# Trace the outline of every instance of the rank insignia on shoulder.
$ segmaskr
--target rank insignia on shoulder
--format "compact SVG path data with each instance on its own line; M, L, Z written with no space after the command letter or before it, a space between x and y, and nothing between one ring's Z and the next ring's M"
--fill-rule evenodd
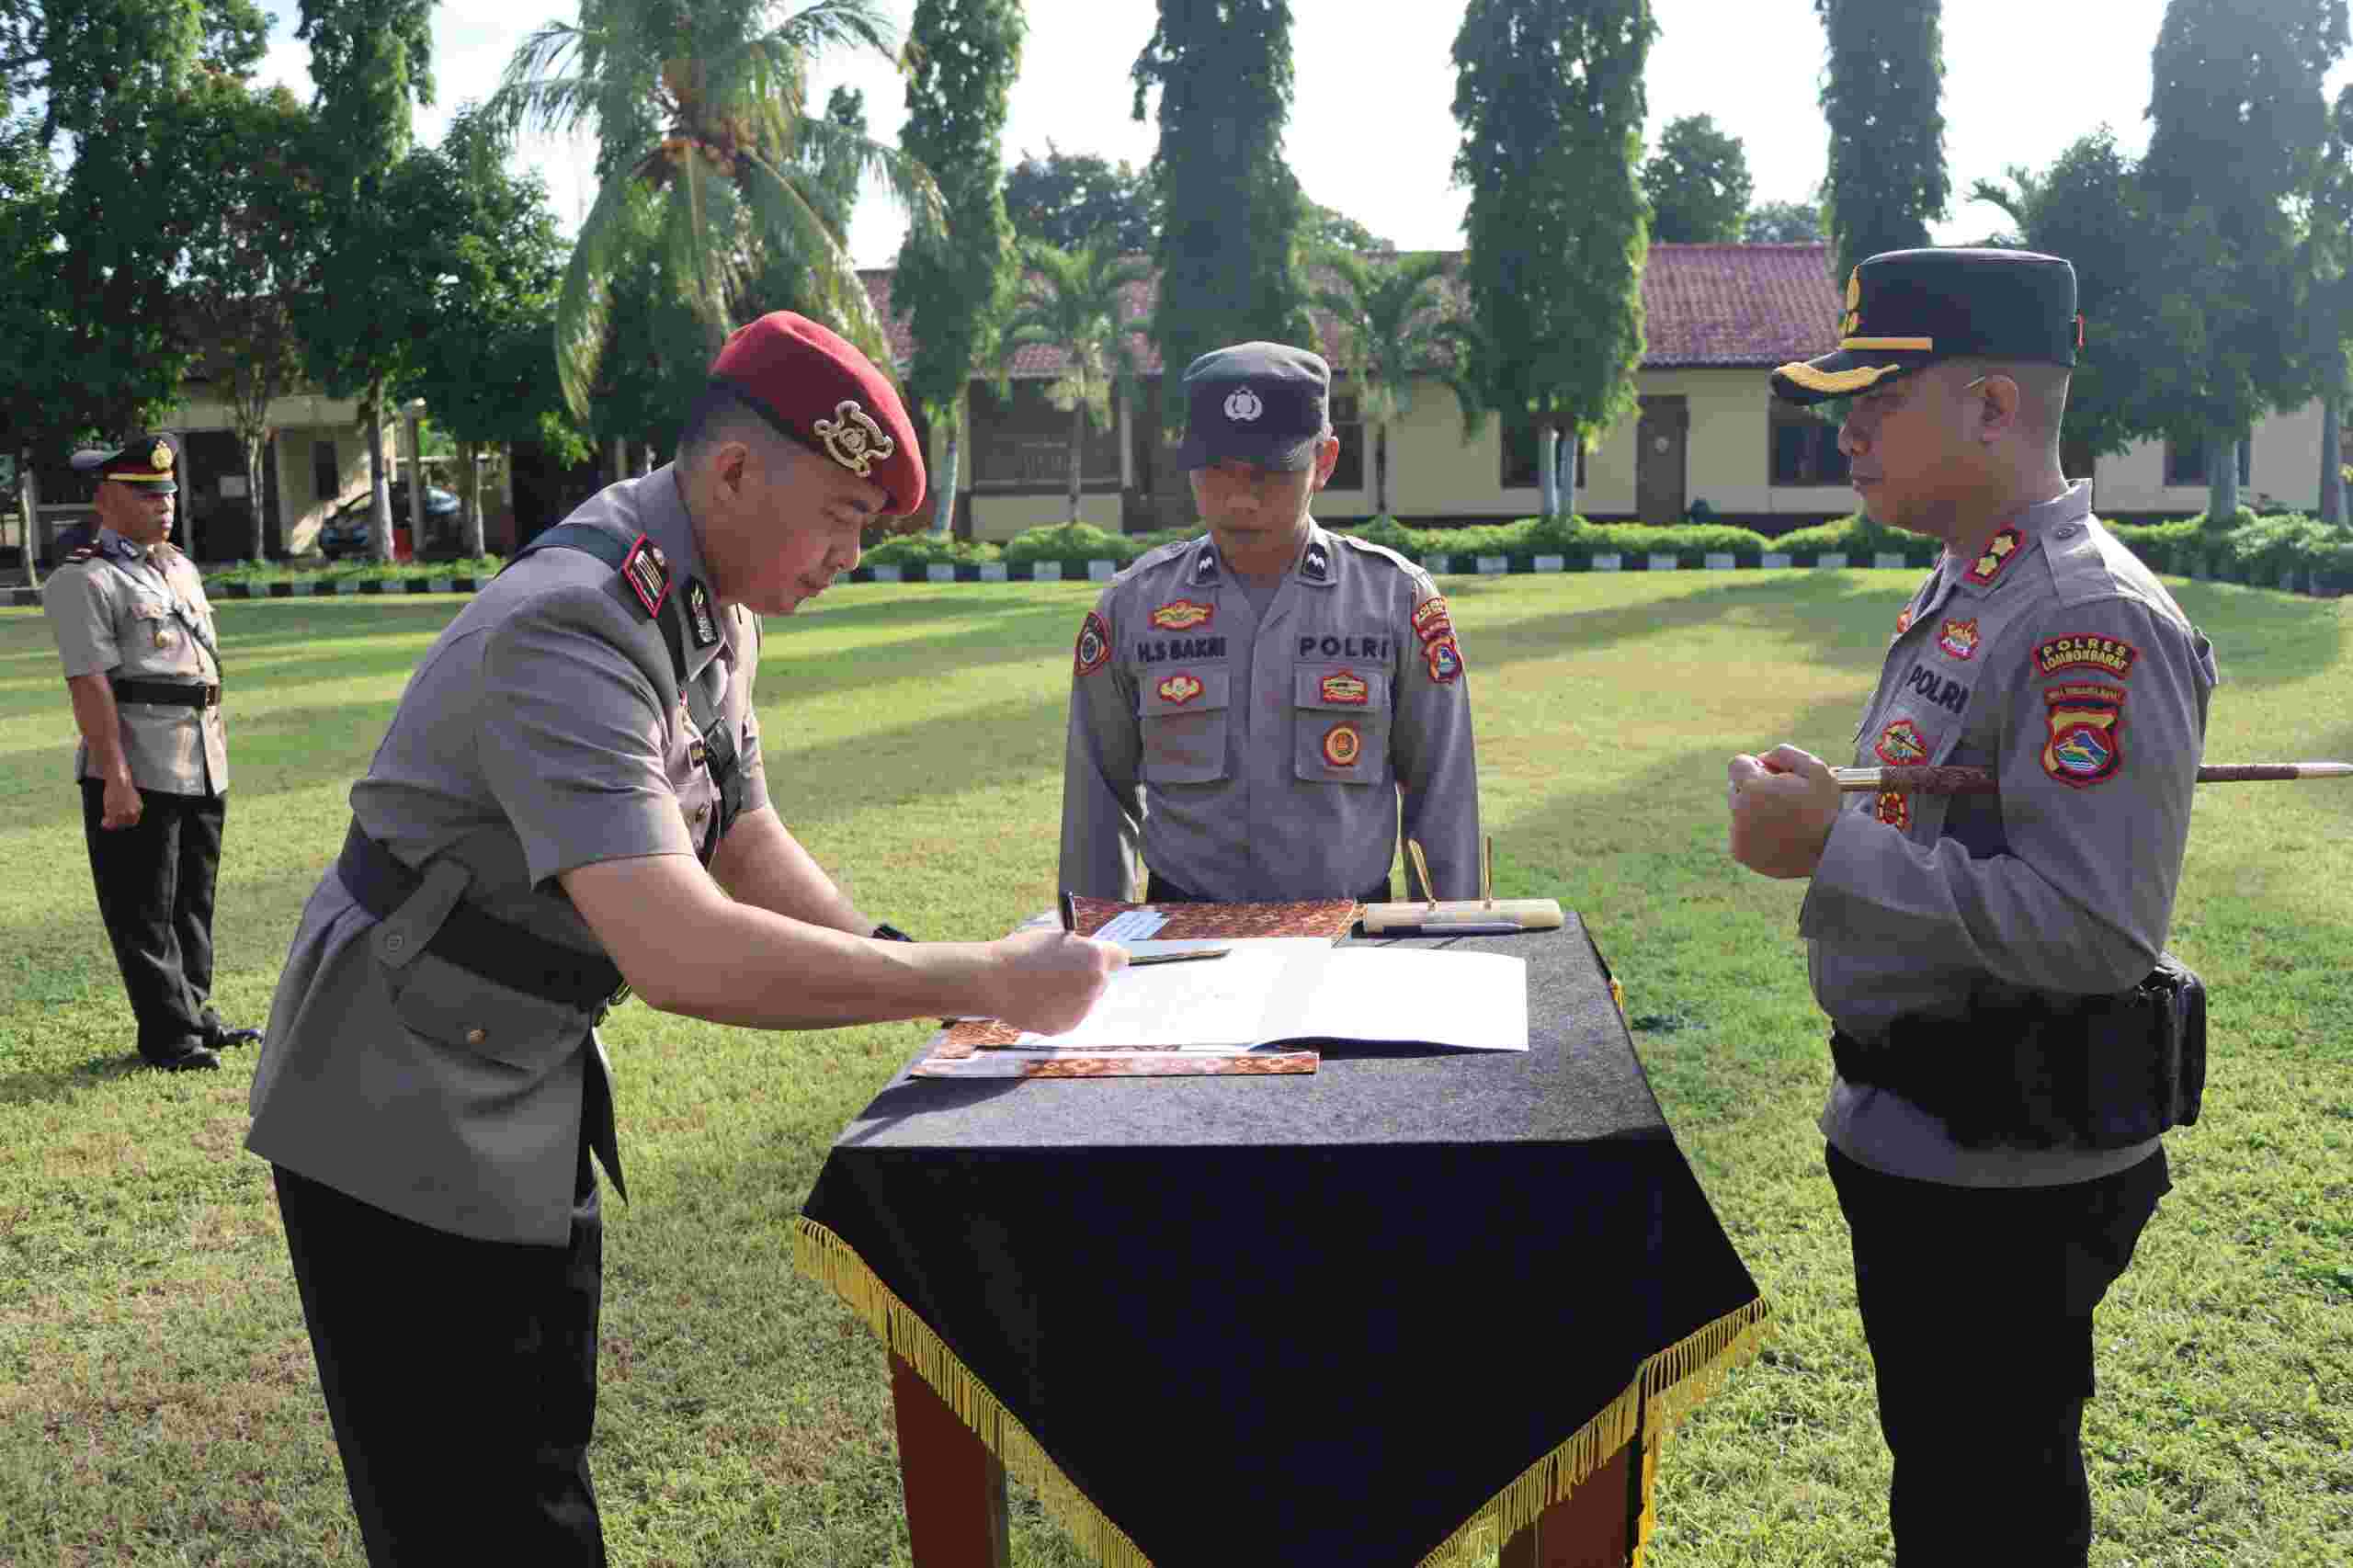
M2035 672L2045 676L2070 668L2089 668L2124 681L2139 657L2139 650L2129 642L2095 634L2071 634L2042 642L2035 651Z
M2044 692L2050 736L2041 756L2045 771L2053 780L2078 789L2093 787L2115 776L2122 765L2121 709L2126 695L2121 689L2106 686L2068 684Z
M1212 623L1215 611L1214 604L1205 604L1185 598L1180 598L1155 608L1149 616L1150 624L1156 629L1181 631Z
M698 649L714 646L720 640L708 589L699 577L688 582L686 598L691 637Z
M1337 704L1364 705L1368 702L1370 687L1367 682L1350 671L1340 671L1326 676L1321 681L1320 691L1323 700Z
M1938 641L1940 650L1956 660L1965 662L1973 658L1979 639L1979 621L1974 619L1964 620L1947 619L1942 623Z
M1996 533L1965 575L1968 581L1981 586L1992 585L2003 573L2022 545L2023 536L2016 527L2005 527Z
M1343 722L1335 724L1326 731L1322 743L1322 751L1326 762L1336 767L1352 767L1360 758L1362 748L1361 733L1353 722Z
M1213 551L1205 551L1197 558L1191 575L1192 582L1197 585L1216 579L1218 573L1217 556Z
M1199 698L1205 688L1204 684L1197 677L1189 674L1180 673L1161 680L1156 688L1158 695L1172 705L1182 706Z
M1874 754L1882 763L1892 766L1916 765L1927 761L1933 749L1933 743L1922 735L1915 721L1908 717L1893 722L1884 728L1874 744Z
M1332 571L1328 551L1320 544L1310 544L1302 555L1300 576L1308 581L1326 583L1332 580Z
M1454 637L1449 631L1426 645L1426 657L1430 678L1438 684L1451 684L1459 678L1463 669L1463 661Z
M1426 644L1451 631L1449 612L1446 599L1441 596L1434 596L1420 604L1413 612L1412 622L1415 633Z
M1907 831L1911 824L1911 816L1906 791L1884 790L1878 793L1875 812L1876 821Z
M1075 674L1080 676L1090 675L1103 667L1109 658L1110 643L1108 626L1097 613L1091 611L1086 615L1075 646L1074 660Z
M664 553L642 533L623 559L620 569L649 618L658 617L670 591L671 580Z

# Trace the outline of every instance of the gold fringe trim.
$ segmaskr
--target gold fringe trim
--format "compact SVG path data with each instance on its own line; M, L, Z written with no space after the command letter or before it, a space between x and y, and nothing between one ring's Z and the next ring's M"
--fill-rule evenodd
M1640 1434L1643 1507L1636 1527L1631 1565L1638 1568L1655 1523L1654 1494L1661 1440L1760 1346L1770 1327L1768 1305L1759 1298L1647 1358L1629 1386L1571 1437L1522 1472L1423 1559L1418 1568L1447 1568L1475 1550L1498 1544L1530 1525ZM1015 1478L1037 1493L1045 1510L1101 1568L1153 1568L1140 1549L1074 1485L1025 1428L919 1317L870 1270L854 1250L823 1224L800 1216L793 1239L796 1267L833 1290L892 1352L905 1359Z
M1147 1557L1067 1477L1019 1422L919 1316L875 1277L852 1248L825 1227L802 1216L797 1220L793 1255L799 1270L832 1289L893 1353L904 1359L979 1438L1010 1475L1037 1493L1047 1513L1102 1568L1153 1568Z

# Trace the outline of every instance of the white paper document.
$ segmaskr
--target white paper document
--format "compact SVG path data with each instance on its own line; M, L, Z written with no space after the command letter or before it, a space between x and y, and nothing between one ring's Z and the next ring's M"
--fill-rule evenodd
M1080 1052L1121 1048L1234 1053L1261 1046L1315 1040L1371 1043L1419 1043L1467 1051L1526 1051L1528 1046L1525 960L1508 955L1372 948L1336 949L1319 939L1276 938L1212 942L1133 943L1132 950L1222 946L1234 949L1222 959L1122 970L1113 977L1094 1008L1075 1029L1051 1036L1025 1033L1012 1050Z

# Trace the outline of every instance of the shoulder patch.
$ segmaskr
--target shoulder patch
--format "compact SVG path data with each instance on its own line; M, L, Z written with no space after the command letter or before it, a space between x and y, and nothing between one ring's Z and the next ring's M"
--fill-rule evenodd
M2121 687L2086 683L2057 686L2043 692L2049 733L2040 759L2046 774L2056 781L2078 790L2102 784L2120 771L2123 761L2121 710L2127 694Z
M1086 676L1102 668L1108 660L1111 649L1108 629L1099 614L1090 610L1086 616L1076 642L1074 653L1074 671L1077 676Z
M1436 640L1451 633L1450 614L1446 599L1441 596L1434 595L1416 607L1411 619L1414 630L1426 647Z
M622 560L620 570L650 619L658 617L671 589L671 579L664 552L653 544L648 536L641 533Z
M1429 676L1433 682L1440 684L1452 684L1463 672L1463 661L1454 636L1450 630L1426 643L1425 653Z
M2128 679L2140 651L2129 642L2096 634L2079 633L2063 635L2040 643L2035 652L2035 674L2048 676L2071 668L2093 669L2122 680Z
M1965 574L1966 580L1980 586L1990 585L1999 578L2023 546L2023 536L2016 527L2004 527L1990 540L1984 551Z

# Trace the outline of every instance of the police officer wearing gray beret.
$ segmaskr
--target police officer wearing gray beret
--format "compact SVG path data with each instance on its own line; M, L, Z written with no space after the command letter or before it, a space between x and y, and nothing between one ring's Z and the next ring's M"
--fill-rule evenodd
M1998 796L1884 790L1847 805L1826 764L1793 745L1729 762L1733 855L1766 876L1813 879L1800 915L1816 1000L1832 1019L1835 1074L1822 1121L1828 1167L1850 1228L1862 1324L1875 1360L1882 1431L1894 1462L1890 1513L1899 1562L2085 1563L2093 1528L2079 1425L2093 1387L2093 1313L2170 1184L2160 1132L2192 1118L2203 1069L2203 991L2163 949L2184 855L2215 665L2212 651L2155 577L2090 514L2090 484L2063 477L2060 426L2082 329L2070 263L2029 252L1927 249L1876 255L1851 276L1840 348L1775 372L1775 392L1797 403L1849 397L1839 441L1872 518L1944 542L1939 564L1894 619L1884 670L1856 733L1859 766L1968 765L1995 773Z
M163 435L140 435L117 449L77 451L72 467L96 477L97 531L90 543L69 553L43 591L44 612L59 646L81 742L74 760L97 903L135 1017L138 1053L152 1067L170 1072L218 1069L218 1050L257 1040L259 1030L225 1025L211 1005L213 901L225 819L228 773L217 628L196 566L169 541L177 491L175 448Z
M786 827L770 799L752 699L764 614L789 615L856 563L866 525L919 511L926 481L900 397L864 355L814 322L778 311L731 335L683 429L675 463L607 489L522 553L457 616L424 656L352 801L353 822L293 937L254 1091L248 1148L272 1163L290 1258L369 1562L601 1565L606 1552L586 1457L594 1415L603 1230L592 1153L622 1189L610 1070L594 1026L629 991L664 1012L767 1029L974 1014L1051 1032L1077 1023L1122 959L1115 948L1055 932L1023 933L991 944L916 944L858 909Z
M1445 602L1427 574L1390 550L1316 525L1309 504L1329 478L1340 448L1327 420L1328 367L1318 355L1272 343L1245 343L1202 355L1185 372L1188 431L1179 452L1208 534L1151 551L1116 576L1084 619L1077 639L1065 764L1060 879L1067 891L1111 900L1135 897L1131 870L1139 849L1148 873L1142 895L1154 901L1385 900L1401 824L1427 858L1436 896L1472 897L1481 884L1475 759L1464 658Z

